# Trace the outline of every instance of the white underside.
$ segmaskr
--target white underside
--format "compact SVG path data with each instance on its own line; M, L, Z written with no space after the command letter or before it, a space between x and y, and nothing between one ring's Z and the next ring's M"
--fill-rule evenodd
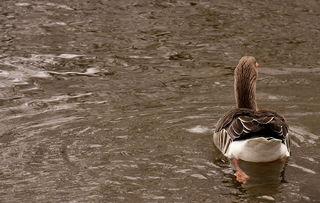
M269 162L274 161L281 158L288 157L290 154L285 144L282 143L281 140L275 139L267 140L267 139L263 137L260 137L256 138L246 140L234 141L230 144L230 145L225 155L226 156L231 159L232 158L240 159L245 161L252 162Z

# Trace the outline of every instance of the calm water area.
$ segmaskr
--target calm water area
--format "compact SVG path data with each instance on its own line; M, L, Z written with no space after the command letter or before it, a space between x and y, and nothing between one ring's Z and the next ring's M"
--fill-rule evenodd
M0 202L175 202L179 203L190 202L284 202L320 202L320 127L320 1L314 0L253 1L249 0L79 0L0 0ZM236 183L232 168L213 148L212 133L220 116L235 105L233 94L233 70L243 55L255 56L260 65L257 86L257 102L259 108L275 110L286 118L292 138L292 155L286 163L277 162L256 164L241 162L242 166L251 177L247 184Z

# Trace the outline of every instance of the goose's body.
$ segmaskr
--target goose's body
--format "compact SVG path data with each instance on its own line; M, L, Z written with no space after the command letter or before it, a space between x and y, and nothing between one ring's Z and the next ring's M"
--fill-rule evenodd
M284 118L274 111L262 110L258 110L255 98L256 84L256 80L258 73L258 66L259 66L254 57L242 57L238 65L235 70L234 82L235 96L238 108L232 109L225 114L218 122L213 137L214 144L223 154L234 162L237 171L236 175L239 182L245 182L249 178L240 168L237 162L239 159L251 162L269 162L288 157L290 154L290 141L288 133L288 126L285 122Z
M248 109L233 109L226 113L224 117L219 120L214 136L214 142L218 149L227 157L231 159L233 158L251 162L269 162L288 157L290 153L290 141L288 138L288 127L281 116L274 112L270 111L255 111Z

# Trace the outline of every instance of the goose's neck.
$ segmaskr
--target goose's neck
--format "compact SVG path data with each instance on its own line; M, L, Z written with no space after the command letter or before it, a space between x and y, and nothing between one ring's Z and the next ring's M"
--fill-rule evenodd
M236 69L235 74L234 82L235 96L238 109L239 108L248 108L253 110L257 110L256 97L256 79L257 75L256 72L237 71Z

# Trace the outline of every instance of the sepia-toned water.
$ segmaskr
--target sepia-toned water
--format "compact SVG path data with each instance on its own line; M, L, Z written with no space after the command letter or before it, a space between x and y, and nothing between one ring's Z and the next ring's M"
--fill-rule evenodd
M174 0L1 0L0 8L0 202L235 202L320 202L320 142L319 138L320 132L320 3L316 0L303 1L299 0L268 1ZM261 66L257 86L257 100L259 108L275 110L286 118L292 138L292 155L286 163L277 162L256 164L241 162L241 166L251 177L247 184L236 183L232 168L213 148L212 133L220 116L235 105L233 94L233 69L243 55L254 55Z

